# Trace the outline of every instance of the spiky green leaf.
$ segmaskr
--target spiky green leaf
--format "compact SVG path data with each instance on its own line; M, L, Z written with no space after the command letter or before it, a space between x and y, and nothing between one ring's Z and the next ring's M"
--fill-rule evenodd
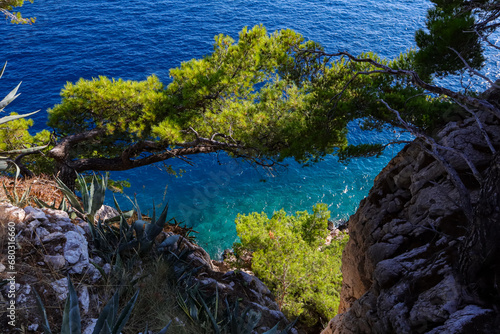
M137 291L124 308L121 313L113 327L112 332L114 334L120 334L120 333L122 329L125 325L128 320L138 297L139 291Z
M36 290L34 290L35 297L39 311L40 311L42 318L42 322L41 326L44 332L44 334L52 334L46 311L46 310L41 299Z
M68 277L68 296L66 300L65 309L64 309L62 326L61 330L61 334L81 334L81 322L78 297L70 278Z

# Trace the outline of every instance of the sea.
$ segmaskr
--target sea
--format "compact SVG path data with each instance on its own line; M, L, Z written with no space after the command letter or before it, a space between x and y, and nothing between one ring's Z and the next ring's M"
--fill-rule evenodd
M20 96L6 110L22 113L41 110L34 118L33 132L46 128L47 109L60 102L60 91L67 82L74 82L81 78L90 79L101 75L129 80L142 80L155 73L165 84L169 82L169 70L193 58L200 58L212 52L214 36L223 33L236 39L242 28L262 24L271 32L287 28L293 29L309 39L319 42L330 52L346 51L355 54L371 50L386 58L392 58L415 46L414 34L417 29L424 28L426 11L433 4L426 0L210 0L203 1L185 0L126 1L110 0L35 0L34 4L26 3L21 10L24 16L34 16L38 19L34 25L14 25L5 20L0 22L1 45L0 62L8 61L6 72L0 80L0 95L4 96L21 81ZM381 157L352 159L348 164L340 163L336 157L330 156L311 166L303 166L290 159L285 161L286 165L273 170L260 168L222 154L199 155L193 158L191 165L173 159L161 164L110 174L113 179L128 180L132 186L116 197L123 209L131 209L135 198L144 214L169 204L169 217L195 229L197 241L216 259L238 239L234 223L238 214L261 212L271 215L282 208L290 213L312 209L315 203L327 203L331 212L331 219L336 223L349 218L369 191L377 174L402 147L390 146ZM379 133L362 131L354 121L349 127L349 142L354 143L365 141L384 143L395 139L408 138L407 134L391 131ZM176 176L165 172L165 164L180 172ZM109 192L106 202L112 206L113 198Z

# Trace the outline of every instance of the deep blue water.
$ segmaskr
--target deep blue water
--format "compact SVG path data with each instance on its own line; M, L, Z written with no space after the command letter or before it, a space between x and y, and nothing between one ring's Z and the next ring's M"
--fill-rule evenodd
M23 113L41 109L34 119L36 130L44 127L47 109L60 101L59 92L66 82L103 75L118 78L142 80L154 72L164 83L169 81L169 69L185 61L210 53L214 36L223 33L236 37L241 28L262 23L271 31L290 27L310 39L320 42L330 51L345 50L355 54L365 51L374 51L385 57L393 57L414 46L413 31L424 26L425 14L430 4L428 0L275 0L175 1L171 0L143 1L93 0L36 0L34 4L27 4L22 10L26 16L37 16L37 23L31 26L18 26L0 22L1 42L1 61L8 60L7 70L0 82L0 95L6 93L22 80L21 95L7 110ZM288 211L310 210L315 203L322 202L329 204L333 219L347 219L373 184L374 178L399 148L389 148L382 158L358 159L345 166L330 156L314 166L305 168L289 160L289 167L269 173L221 155L195 157L193 167L177 161L167 161L175 167L187 170L182 178L172 177L155 166L114 174L115 178L129 179L133 186L125 191L132 198L135 192L143 211L152 207L153 199L158 206L169 201L171 215L200 231L198 240L214 257L237 240L234 223L237 213L271 212L284 208ZM349 139L353 142L368 138L375 143L396 138L394 133L363 133L353 123ZM119 196L122 206L131 206L126 197Z

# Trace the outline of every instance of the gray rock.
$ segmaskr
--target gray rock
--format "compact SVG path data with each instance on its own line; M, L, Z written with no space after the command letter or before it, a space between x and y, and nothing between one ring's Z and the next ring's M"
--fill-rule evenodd
M50 233L48 230L43 227L37 227L36 230L36 234L39 240L43 241L44 237L45 237L51 234Z
M38 226L39 227L41 224L42 223L38 220L34 220L30 222L27 227L30 230L28 231L34 232Z
M103 270L107 276L108 275L109 275L111 271L111 265L108 263L107 263L103 266Z
M406 146L378 175L369 194L361 203L357 211L349 220L349 240L344 251L342 262L343 283L339 310L340 314L330 321L323 334L392 333L460 334L494 332L499 318L493 311L476 305L489 305L490 301L482 301L475 287L463 287L464 276L459 273L457 261L462 266L462 252L466 251L465 242L476 226L471 226L464 214L459 193L446 170L431 156L423 151L418 140ZM469 119L462 122L450 123L440 132L437 138L441 144L449 145L465 154L483 174L484 180L488 180L489 162L498 166L473 120ZM441 154L456 168L468 191L473 206L483 200L481 193L485 188L475 181L467 164L458 154L442 150ZM482 115L491 123L483 122L496 147L500 146L500 126L497 118Z
M41 209L30 207L32 206L28 206L24 208L24 210L26 214L25 220L30 221L36 219L43 221L44 220L48 220L48 219L45 214Z
M21 285L17 290L16 299L16 303L17 301L18 305L27 305L27 301L31 298L29 296L32 290L30 285L28 284L24 284L26 285Z
M83 334L92 334L96 325L98 319L96 318L92 318L89 323L84 329L82 333Z
M34 332L38 330L39 325L37 324L32 324L28 326L28 331L32 331Z
M117 216L120 214L119 213L115 208L105 205L104 205L96 212L95 217L96 222L99 219L103 220L103 221Z
M51 286L55 293L57 297L60 301L64 301L67 297L68 291L68 282L66 278L62 278L62 279L55 281L51 283Z
M82 311L83 314L87 314L89 311L90 303L90 299L89 292L87 286L82 286L79 290L78 296L79 294L79 300Z
M66 237L64 236L66 235L61 232L52 232L54 233L47 234L41 238L42 242L44 243L48 243L54 241L61 241L65 239Z
M64 256L60 255L44 255L44 259L45 263L46 263L55 270L58 270L64 267L66 263Z
M87 273L86 271L88 281L90 284L94 284L101 279L102 276L100 272L94 265L90 264L87 269Z
M70 221L68 213L64 211L60 210L56 210L48 208L41 209L46 215L50 221Z
M15 206L14 206L9 203L0 203L0 222L6 222L4 223L11 222L20 223L24 221L26 216L26 214L24 210Z
M64 246L64 256L66 260L72 267L69 272L81 274L85 268L89 266L89 261L88 246L87 241L84 236L73 231L70 231L65 234L66 242Z
M481 322L481 317L486 315L490 315L494 313L494 311L490 309L484 309L476 305L468 305L463 309L456 312L452 314L445 324L433 329L425 334L455 334L460 333L467 334L463 331L468 325L472 325L472 327L478 327L476 323Z

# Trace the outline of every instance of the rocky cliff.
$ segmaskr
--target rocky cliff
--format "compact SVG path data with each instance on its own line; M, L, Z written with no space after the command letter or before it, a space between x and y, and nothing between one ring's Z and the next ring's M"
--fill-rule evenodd
M491 114L482 114L481 119L495 149L491 150L473 118L449 123L437 136L439 143L458 150L458 152L443 151L442 155L457 172L470 197L472 216L468 217L464 211L464 197L442 164L431 155L426 144L418 139L404 148L377 177L369 194L349 221L350 240L343 254L343 283L339 315L332 319L323 333L499 333L500 259L499 249L500 239L500 155L494 152L500 150L500 120ZM481 183L474 177L470 167L459 153L463 153L481 174Z
M4 306L0 311L0 333L43 333L41 313L37 306L34 290L38 292L48 310L49 319L56 327L60 325L62 318L61 314L68 292L66 276L70 276L75 285L79 299L83 333L88 334L92 333L100 311L111 296L102 289L109 283L108 278L122 270L120 265L110 263L97 255L88 224L79 218L70 219L67 212L49 209L40 209L29 206L23 209L0 201L0 282L7 282L0 285L0 304ZM160 234L158 243L162 242L164 255L170 254L178 258L183 253L187 254L184 262L176 261L169 263L174 271L178 269L189 273L189 281L183 281L186 286L193 286L210 296L217 292L220 300L232 304L238 299L241 310L247 308L248 316L255 324L255 333L261 333L280 323L282 328L289 322L279 310L269 289L255 276L242 272L229 271L223 272L217 268L217 262L211 260L205 250L178 234L164 231ZM143 261L136 261L127 274L132 277L146 277ZM187 319L174 318L171 332L191 333L190 329L184 329ZM168 276L164 276L161 281L165 289L173 289L168 283ZM175 300L166 307L176 308ZM175 288L181 291L184 285ZM290 333L298 333L293 328ZM8 305L14 305L10 310Z

